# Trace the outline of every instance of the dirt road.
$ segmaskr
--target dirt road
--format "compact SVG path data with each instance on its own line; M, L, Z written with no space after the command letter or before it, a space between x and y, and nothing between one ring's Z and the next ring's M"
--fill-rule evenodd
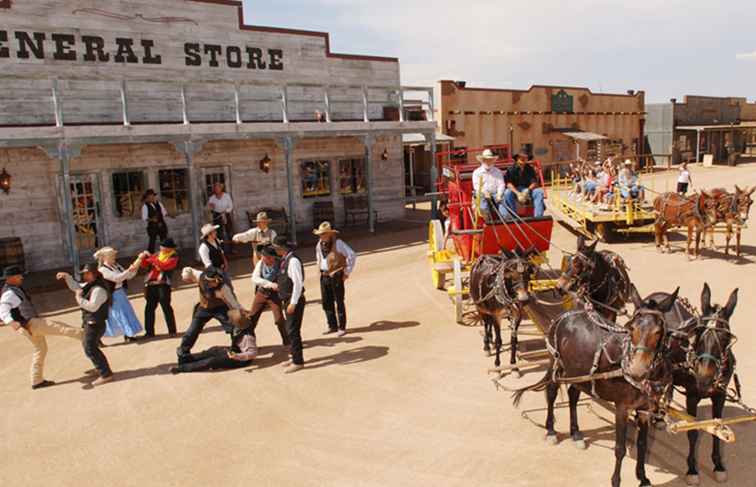
M514 409L507 394L495 390L485 372L492 362L482 354L479 330L454 325L453 309L444 293L432 289L425 254L425 227L421 222L415 230L352 242L360 254L356 272L348 284L350 332L344 339L320 336L324 326L314 268L308 266L305 330L307 369L290 376L281 373L283 360L270 315L265 315L257 332L263 354L250 369L174 376L168 372L179 340L167 339L136 345L113 345L104 350L119 378L111 384L89 391L82 371L91 367L77 342L51 338L45 375L59 385L33 393L27 384L31 347L8 328L0 329L0 406L0 486L202 486L206 485L367 486L483 486L608 485L613 465L613 429L607 411L581 408L581 424L590 445L585 452L574 449L565 434L568 428L566 409L557 411L561 444L550 448L543 440L543 411L528 413L533 422L522 417L523 411L544 407L542 394L526 395L520 410ZM741 289L732 329L741 338L735 348L746 399L756 405L756 284L756 224L744 234L744 258L725 260L720 252L706 252L701 260L689 264L681 251L684 241L673 242L679 252L672 255L658 255L650 241L614 244L630 266L630 275L642 294L681 287L681 292L697 304L704 279L711 284L715 302L722 303L734 286ZM648 474L655 485L682 486L687 452L686 437L653 432ZM732 487L755 485L756 425L736 426L737 443L725 449ZM693 171L696 186L756 185L756 166ZM197 291L177 290L174 300L180 329L186 328ZM704 437L700 451L702 482L711 486L710 437ZM196 350L227 342L219 327L211 327L200 338ZM558 226L553 240L560 247L573 250L576 237ZM234 281L242 301L249 304L253 292L247 275ZM46 311L54 311L67 295L62 292L39 297ZM633 452L623 464L623 485L635 485ZM70 310L53 318L78 326L78 314ZM524 385L540 378L532 374L522 379ZM145 302L135 297L133 304L139 312ZM551 261L557 263L561 254L554 248Z

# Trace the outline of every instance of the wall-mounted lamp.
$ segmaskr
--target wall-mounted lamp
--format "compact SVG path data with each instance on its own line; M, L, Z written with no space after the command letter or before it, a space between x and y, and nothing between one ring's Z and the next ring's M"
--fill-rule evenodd
M269 173L271 169L272 161L268 154L266 153L264 157L259 162L259 164L260 170L267 174L268 173Z
M381 158L384 162L385 161L389 159L389 153L388 148L385 148L382 154L381 153Z
M0 175L0 188L4 193L8 194L11 188L11 175L7 173L6 169L4 167Z

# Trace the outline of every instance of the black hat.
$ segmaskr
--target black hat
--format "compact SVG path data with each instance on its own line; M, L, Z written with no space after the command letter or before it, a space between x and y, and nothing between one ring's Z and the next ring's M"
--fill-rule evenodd
M273 257L277 257L277 254L274 248L270 245L264 245L260 251L260 253L264 256Z
M221 272L218 268L212 266L207 268L204 272L205 277L212 280L217 279L222 279L223 277L222 273Z
M91 262L86 264L81 268L80 273L83 274L87 272L90 272L95 274L99 274L99 271L98 264L94 262Z
M3 269L2 276L0 276L0 279L4 280L14 276L22 275L26 274L21 266L15 265L11 265Z
M277 249L282 249L287 251L292 250L296 247L294 243L289 241L285 236L278 236L273 240L272 246Z
M161 247L174 249L178 247L177 246L175 242L172 238L169 237L162 241L160 244Z
M149 189L145 191L142 198L142 201L146 200L148 196L155 195L156 195L156 193L153 189Z

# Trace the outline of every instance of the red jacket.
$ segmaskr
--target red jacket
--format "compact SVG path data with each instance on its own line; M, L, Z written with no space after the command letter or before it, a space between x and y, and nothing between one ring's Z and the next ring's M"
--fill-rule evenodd
M177 268L179 261L179 257L177 254L165 261L159 261L158 254L154 254L143 261L142 266L144 268L150 268L150 270L145 281L146 285L166 284L171 285L172 281L171 279L173 271Z

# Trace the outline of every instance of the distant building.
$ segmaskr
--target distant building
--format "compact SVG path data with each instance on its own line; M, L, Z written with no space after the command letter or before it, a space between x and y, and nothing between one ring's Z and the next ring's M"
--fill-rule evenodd
M606 157L610 152L620 156L641 154L644 126L644 92L630 90L625 94L612 94L594 93L586 88L535 85L526 90L478 88L467 87L465 82L444 80L440 82L440 101L438 116L443 133L455 138L454 147L473 149L509 143L515 152L523 152L544 162L573 160L579 157L590 160Z
M756 158L756 103L748 103L745 98L730 97L685 96L682 102L672 99L670 103L650 104L646 106L647 113L646 134L649 150L654 154L670 154L673 165L684 161L701 161L706 154L712 155L714 162L735 164L738 160Z

